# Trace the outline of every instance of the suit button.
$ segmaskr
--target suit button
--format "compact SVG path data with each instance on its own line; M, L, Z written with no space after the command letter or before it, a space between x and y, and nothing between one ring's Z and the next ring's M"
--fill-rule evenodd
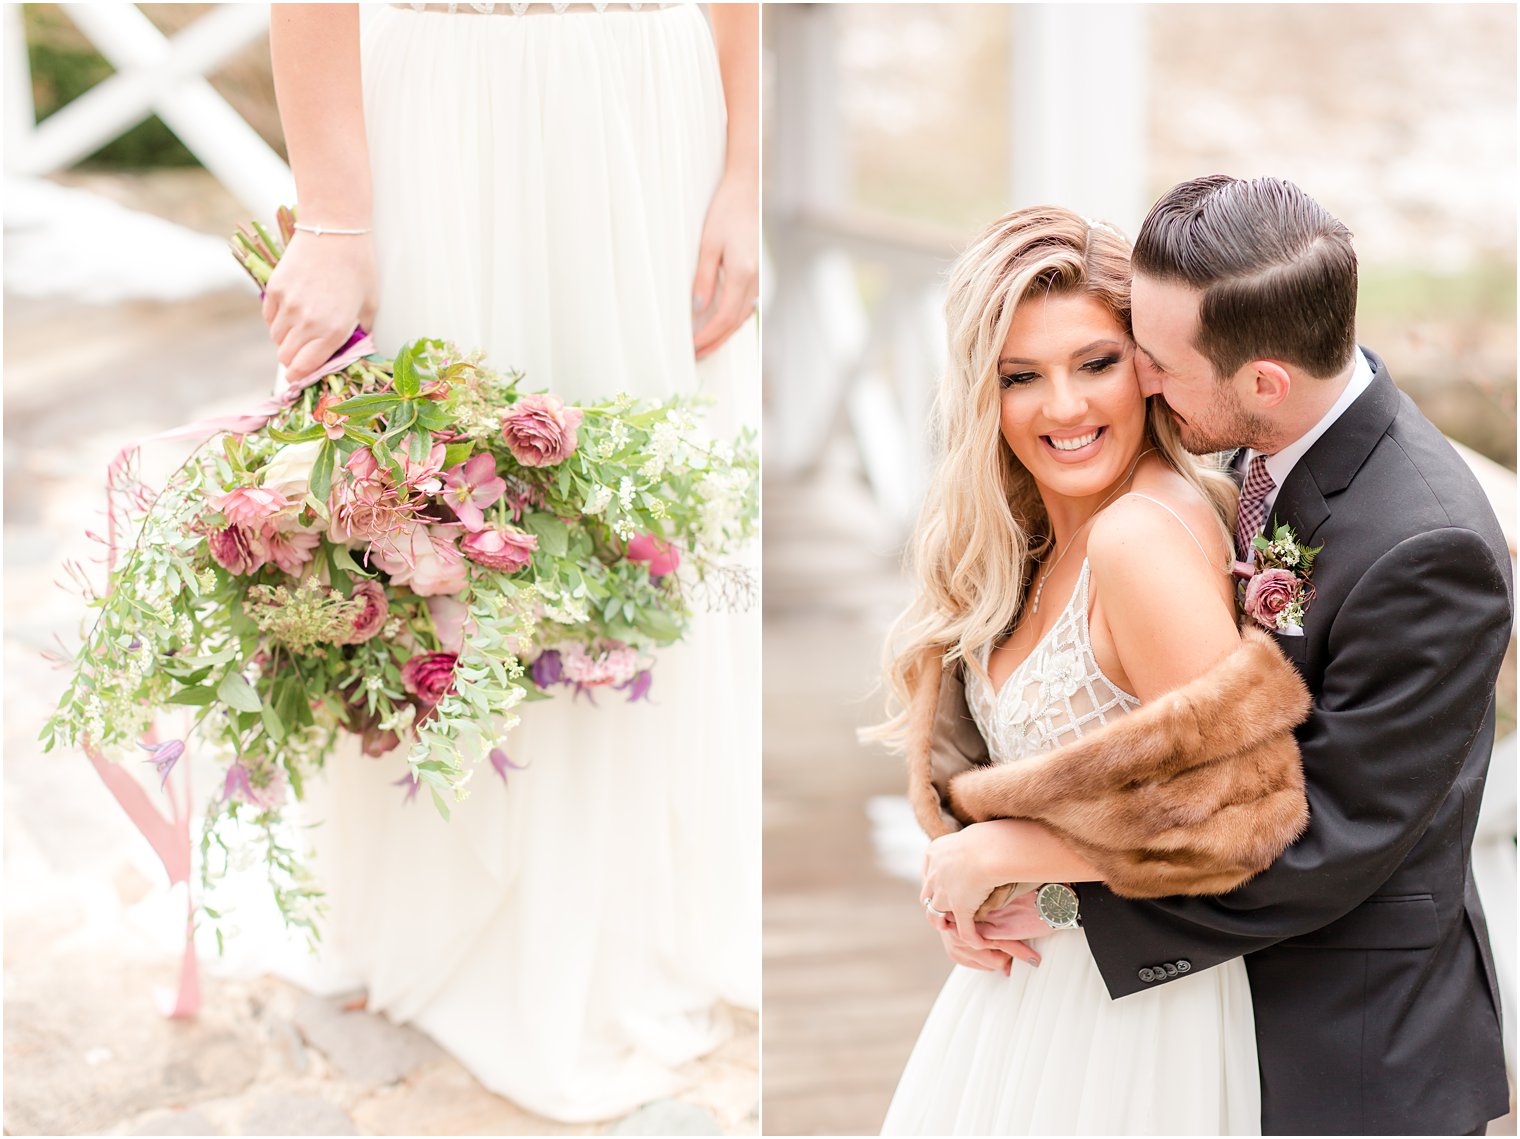
M1155 971L1147 966L1139 970L1139 979L1146 983L1151 983L1155 978Z
M1179 971L1177 966L1169 962L1163 965L1167 978L1178 976Z
M1185 959L1181 959L1175 964L1179 973L1188 973L1191 969L1191 965L1189 961Z

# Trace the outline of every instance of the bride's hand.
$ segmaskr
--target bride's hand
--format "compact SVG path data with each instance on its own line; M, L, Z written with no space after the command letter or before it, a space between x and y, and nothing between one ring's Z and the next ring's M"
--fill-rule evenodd
M1008 953L997 949L977 949L969 946L957 935L953 926L947 926L939 931L946 956L955 964L984 971L996 971L1007 975L1011 972L1012 959Z
M984 941L1017 957L1032 966L1038 966L1041 959L1039 953L1026 943L1028 939L1051 933L1049 925L1040 917L1035 906L1035 892L1029 892L1014 899L1006 905L988 913L976 923L976 931Z
M262 313L290 382L296 382L326 362L348 340L356 325L371 328L377 306L378 282L373 244L369 235L317 235L298 230L280 260L265 290Z
M754 179L734 176L722 179L710 203L703 228L693 291L693 308L697 318L694 345L697 360L714 352L740 327L753 311L758 293L758 192Z
M949 916L965 945L983 951L991 948L975 929L974 913L1000 881L987 866L978 828L986 824L976 824L970 827L943 835L931 841L925 855L921 896L933 910ZM929 913L932 922L936 915Z

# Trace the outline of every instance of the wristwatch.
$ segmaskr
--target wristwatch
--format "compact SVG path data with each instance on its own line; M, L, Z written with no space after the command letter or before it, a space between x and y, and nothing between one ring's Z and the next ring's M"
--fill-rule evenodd
M1038 914L1053 930L1077 928L1079 922L1079 911L1078 896L1070 885L1061 883L1046 883L1038 888L1035 901Z

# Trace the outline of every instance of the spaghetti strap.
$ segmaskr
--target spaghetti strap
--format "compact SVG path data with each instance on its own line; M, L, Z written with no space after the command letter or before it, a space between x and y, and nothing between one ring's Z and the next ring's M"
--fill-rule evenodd
M1143 499L1161 507L1175 518L1192 539L1209 565L1215 568L1213 562L1202 543L1179 513L1165 502L1140 492L1132 491L1122 496L1118 501L1131 497ZM1230 572L1227 568L1222 572Z

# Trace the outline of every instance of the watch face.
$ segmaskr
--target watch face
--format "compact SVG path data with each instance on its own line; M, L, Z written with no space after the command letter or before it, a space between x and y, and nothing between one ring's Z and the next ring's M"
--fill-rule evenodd
M1037 907L1043 919L1053 927L1061 928L1074 925L1078 914L1077 897L1072 889L1060 884L1047 884L1041 888L1037 896Z

